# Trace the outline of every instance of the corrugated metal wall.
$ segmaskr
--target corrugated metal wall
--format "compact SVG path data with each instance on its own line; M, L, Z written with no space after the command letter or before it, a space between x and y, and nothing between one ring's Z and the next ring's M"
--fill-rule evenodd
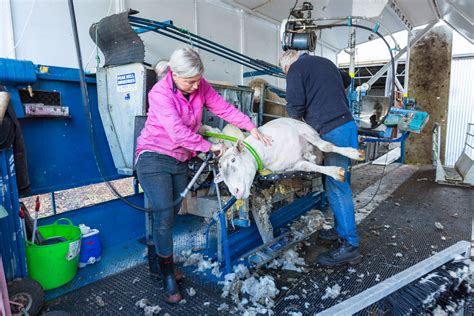
M1 190L0 197L0 203L8 215L0 219L0 256L4 266L6 280L10 281L16 278L27 276L25 256L25 250L23 232L19 216L19 212L20 208L19 204L16 180L16 176L13 158L13 150L9 148L0 151L0 186Z
M474 123L474 56L470 57L453 58L451 66L450 93L449 97L448 118L446 140L445 165L449 166L453 166L463 150L466 136L467 123Z

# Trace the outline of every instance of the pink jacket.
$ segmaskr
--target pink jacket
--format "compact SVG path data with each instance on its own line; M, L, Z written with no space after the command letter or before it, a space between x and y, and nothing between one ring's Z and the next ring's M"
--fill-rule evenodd
M197 133L201 125L202 115L204 106L214 114L232 124L249 131L255 128L249 117L242 113L234 106L226 102L211 86L203 77L198 89L190 95L188 101L179 90L174 87L171 72L168 72L167 76L154 85L148 95L149 104L148 115L145 126L138 137L135 154L136 158L144 151L152 151L171 156L180 161L185 161L196 155L196 152L206 152L210 150L212 144Z

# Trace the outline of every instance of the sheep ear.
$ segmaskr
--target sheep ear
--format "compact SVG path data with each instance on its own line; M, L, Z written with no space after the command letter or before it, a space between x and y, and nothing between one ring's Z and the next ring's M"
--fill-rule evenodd
M219 172L214 178L214 183L219 183L223 181L223 177L221 172Z
M241 139L239 139L236 144L235 146L237 150L238 153L242 153L245 148L245 145Z

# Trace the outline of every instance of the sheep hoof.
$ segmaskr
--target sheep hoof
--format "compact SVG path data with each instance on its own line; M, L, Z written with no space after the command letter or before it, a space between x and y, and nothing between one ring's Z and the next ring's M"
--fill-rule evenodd
M336 180L341 182L345 182L345 170L342 168L338 168L337 173Z
M363 150L358 150L358 156L356 160L361 161L365 160L365 151Z

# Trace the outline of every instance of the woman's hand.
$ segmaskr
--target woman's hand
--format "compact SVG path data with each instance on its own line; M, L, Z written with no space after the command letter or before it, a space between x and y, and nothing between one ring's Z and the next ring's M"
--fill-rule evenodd
M212 132L212 128L210 126L206 125L202 125L199 129L198 132L201 136L202 135L206 132Z
M210 150L218 157L221 157L224 153L226 149L226 147L221 143L217 143L215 144L213 143Z
M272 140L271 138L265 135L258 130L258 128L255 128L250 131L251 135L255 137L258 140L262 142L267 146L271 146Z

